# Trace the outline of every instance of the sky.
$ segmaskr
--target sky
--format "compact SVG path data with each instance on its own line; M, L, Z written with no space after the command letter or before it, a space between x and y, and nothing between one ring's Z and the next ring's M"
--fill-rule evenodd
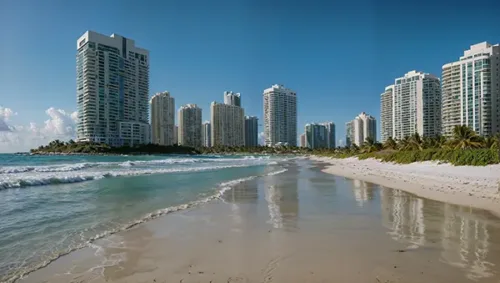
M379 0L343 1L246 0L226 1L170 1L88 0L84 2L57 0L0 0L0 152L24 151L56 138L67 139L75 135L76 103L76 41L87 29L108 35L116 33L135 40L137 46L150 51L150 95L167 89L175 99L176 108L188 103L196 103L203 109L203 120L209 120L209 106L212 101L223 101L223 91L241 92L245 115L257 115L263 125L262 91L274 84L281 84L296 91L298 98L298 133L302 133L306 123L332 121L336 124L337 139L345 140L345 123L364 111L379 119L381 92L397 78L412 70L421 71L441 76L441 65L457 60L470 45L485 41L495 44L500 42L499 14L500 2L488 0L466 5L456 1L383 1Z

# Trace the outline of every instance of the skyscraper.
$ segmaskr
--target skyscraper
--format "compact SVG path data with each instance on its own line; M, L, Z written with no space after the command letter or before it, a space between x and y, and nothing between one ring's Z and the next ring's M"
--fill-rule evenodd
M336 143L335 124L332 122L326 122L322 124L325 128L326 126L327 136L327 148L332 149L336 148Z
M205 121L202 125L202 146L207 147L211 147L211 125L209 121Z
M248 147L254 147L258 146L258 118L255 116L245 116L245 146Z
M201 137L202 133L201 126L202 128L202 110L195 104L188 104L180 107L178 114L179 114L178 120L179 124L178 132L179 145L195 147L199 147L202 145L202 141Z
M345 124L346 132L346 145L347 147L351 147L354 141L354 125L353 121L350 121Z
M486 42L482 42L471 46L469 50L464 51L464 55L460 57L459 61L446 64L442 67L442 134L446 136L451 136L453 132L453 128L458 125L467 125L477 133L482 136L492 136L500 131L500 72L498 67L500 63L500 44L492 45Z
M304 148L305 146L306 148L306 134L304 133L300 135L300 144L299 146Z
M178 127L176 124L174 127L174 144L179 144L178 135Z
M353 128L353 138L352 142L359 147L365 142L367 138L371 138L376 142L376 119L372 116L369 115L363 112L357 116L352 122Z
M265 142L267 146L274 146L277 144L287 144L290 146L296 146L297 142L297 97L294 91L286 88L282 85L274 84L271 88L265 89L263 94L264 110L264 128Z
M334 123L330 122L324 123L314 123L305 125L305 146L312 149L327 148L331 149L335 148L335 127Z
M224 94L224 104L236 106L241 107L241 97L240 93L235 93L231 91L225 91Z
M402 77L395 80L393 96L393 138L402 139L417 133L421 136L435 136L441 133L441 91L439 78L429 74L415 71L410 71Z
M148 101L149 85L149 51L136 47L134 41L113 33L110 37L91 31L86 31L77 41L77 55L76 59L78 120L77 129L77 141L87 141L105 143L113 146L145 144L151 142L150 135L151 130L148 119L149 113Z
M380 114L381 122L380 120L381 130L380 128L381 134L381 143L385 142L389 137L392 137L393 133L393 94L394 86L390 85L385 88L385 92L381 94L381 110Z
M155 94L150 100L151 108L151 117L152 139L152 143L162 145L172 145L178 142L174 140L175 120L175 101L173 97L171 97L169 92L165 91L165 92Z
M244 115L244 110L240 106L234 105L239 103L239 93L236 100L227 99L226 101L227 96L224 92L224 98L227 103L222 104L215 102L211 102L211 146L244 146L245 142L244 135L245 128Z

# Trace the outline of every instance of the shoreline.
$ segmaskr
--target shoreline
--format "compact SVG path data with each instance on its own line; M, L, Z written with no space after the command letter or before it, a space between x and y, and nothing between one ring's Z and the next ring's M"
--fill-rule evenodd
M89 246L71 253L16 281L20 283L51 282L55 283L82 282L104 283L155 282L171 283L220 282L380 282L407 283L442 282L471 282L492 283L499 279L494 265L500 261L494 252L500 245L495 237L468 238L471 244L466 246L466 259L458 250L460 231L476 228L489 229L484 235L498 235L500 226L490 225L480 212L469 212L467 208L445 207L445 204L430 204L409 194L402 198L401 192L392 194L392 190L381 188L384 193L369 193L377 187L359 187L355 181L320 172L326 166L309 159L297 162L289 162L281 174L269 174L229 186L219 199L145 222L96 241ZM367 190L364 205L360 205L356 190ZM445 223L451 225L448 231L441 230ZM486 268L477 272L477 262ZM452 224L449 217L459 217ZM484 240L489 251L484 252Z
M490 165L482 167L476 166L455 166L448 164L439 164L435 162L417 162L409 164L398 164L382 162L374 159L359 160L354 158L337 159L312 155L308 157L313 161L323 162L327 164L323 172L351 179L356 179L376 184L385 187L405 191L428 199L481 209L487 210L500 217L500 165Z

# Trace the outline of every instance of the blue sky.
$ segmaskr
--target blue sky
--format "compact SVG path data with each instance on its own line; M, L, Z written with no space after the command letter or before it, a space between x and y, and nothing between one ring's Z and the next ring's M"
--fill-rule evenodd
M52 107L70 112L76 111L75 68L76 40L88 29L109 35L115 33L134 39L137 45L150 50L150 94L168 89L176 100L176 108L185 103L197 103L203 110L204 121L209 119L209 105L211 101L221 101L224 90L230 90L242 93L242 102L246 115L257 115L262 122L262 90L277 82L297 91L299 134L307 122L335 121L337 128L337 139L344 139L344 123L364 111L379 118L380 93L398 77L414 69L441 76L441 65L455 60L472 44L484 41L500 43L500 30L498 22L500 6L496 1L485 1L464 5L458 2L440 3L436 1L316 1L245 1L105 1L5 0L0 2L0 106L9 108L16 112L10 119L11 124L27 125L31 122L42 123L47 119L46 109Z

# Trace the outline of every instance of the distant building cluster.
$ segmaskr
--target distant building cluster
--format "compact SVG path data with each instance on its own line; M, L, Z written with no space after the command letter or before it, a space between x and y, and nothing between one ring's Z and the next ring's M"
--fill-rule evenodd
M416 133L423 137L451 136L455 126L462 125L468 126L481 136L491 136L500 132L500 73L498 68L500 61L500 46L483 42L471 46L458 61L443 65L441 81L438 77L423 72L411 71L399 78L395 79L394 84L386 87L385 92L381 94L381 141L383 142L390 138L397 139L402 139Z
M169 91L157 93L149 100L149 68L150 60L148 50L136 46L134 40L115 34L108 36L87 30L77 41L76 67L78 116L77 131L77 141L88 141L108 144L112 146L132 146L151 143L162 145L172 145L177 144L195 147L240 146L253 147L259 145L259 117L245 115L240 93L229 91L223 92L223 103L212 102L210 106L210 121L202 122L202 109L195 104L186 104L178 109L176 125L175 100ZM441 79L434 75L413 70L394 80L380 96L380 138L383 143L389 138L402 139L416 133L423 137L451 136L456 125L466 125L482 136L491 136L500 132L500 46L483 42L471 46L457 61L443 65ZM281 84L275 84L263 90L263 126L264 142L266 146L297 146L297 93ZM331 149L337 146L334 122L320 123L307 123L299 139L299 146L314 149ZM375 117L363 112L345 124L345 146L361 146L369 139L377 141L377 125Z

